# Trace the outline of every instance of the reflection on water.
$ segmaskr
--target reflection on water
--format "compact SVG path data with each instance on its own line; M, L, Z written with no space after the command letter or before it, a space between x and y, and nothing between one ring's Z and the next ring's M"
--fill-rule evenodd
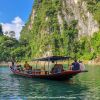
M33 100L32 96L33 97L37 96L40 97L44 97L42 96L51 97L67 97L67 99L76 100L99 100L100 98L99 93L100 95L100 83L99 79L100 73L100 67L89 66L88 68L89 72L87 73L80 74L75 77L71 80L67 82L52 81L48 80L32 79L27 78L14 75L10 72L8 67L0 67L0 100L16 100L14 99L21 100Z

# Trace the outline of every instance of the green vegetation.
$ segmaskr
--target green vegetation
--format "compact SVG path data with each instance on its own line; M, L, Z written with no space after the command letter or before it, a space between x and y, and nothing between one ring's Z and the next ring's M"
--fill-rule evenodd
M79 37L78 34L78 30L76 29L78 21L79 20L73 20L69 23L66 22L62 15L63 22L62 25L62 32L58 20L58 10L60 15L62 13L61 8L62 4L60 0L35 0L35 2L33 8L36 14L35 13L34 17L32 21L31 14L29 20L23 28L23 31L22 29L20 40L16 40L14 37L14 32L8 32L12 34L11 37L3 36L5 35L0 35L0 61L8 61L14 59L18 61L26 60L30 60L34 57L41 57L47 54L48 50L50 53L51 51L53 55L60 55L64 56L69 55L75 58L77 57L77 58L86 60L90 60L94 59L98 56L100 55L100 32L94 33L95 34L91 37L87 36ZM95 19L99 22L100 18L99 9L100 5L99 7L100 2L96 0L89 0L87 1L88 5L88 9L93 13ZM2 33L2 28L0 28L0 33ZM94 6L96 7L94 10ZM6 35L9 33L5 32L7 33ZM32 22L33 20L33 24Z
M3 35L2 26L1 24L0 27L0 35Z
M11 61L11 60L21 61L21 60L25 60L25 58L30 59L30 48L27 41L24 40L19 41L14 38L14 32L13 31L9 32L9 35L8 32L6 32L7 33L6 35L3 35L3 32L2 32L2 26L1 26L0 32L2 32L2 34L0 35L0 61ZM10 36L9 38L8 36ZM5 36L8 35L8 36ZM5 33L4 34L5 34Z
M86 37L86 36L81 38L80 43L80 48L81 46L80 50L81 48L80 52L81 50L80 54L81 54L80 58L82 59L91 60L96 58L98 54L99 56L100 54L97 50L96 52L97 47L98 49L97 44L99 47L100 43L99 40L100 42L100 38L98 39L99 34L100 36L100 32L97 33L93 33L95 34L91 37ZM97 42L97 43L96 44L96 42Z
M85 37L87 36L81 37L80 41L78 38L78 31L76 28L77 22L78 22L77 20L73 20L70 24L69 26L66 21L63 21L63 31L61 34L60 29L60 28L57 17L58 11L61 12L60 10L61 8L61 4L59 0L53 0L55 1L47 0L41 0L39 3L38 0L35 0L34 10L36 11L36 15L34 19L34 23L32 24L32 28L29 32L29 30L27 26L29 25L30 21L26 24L25 28L23 28L21 37L21 41L23 38L28 40L31 48L32 53L31 56L32 57L44 56L42 55L46 53L46 52L51 50L53 53L53 55L70 55L74 57L77 57L81 59L85 59L90 60L95 58L99 53L98 51L95 51L97 48L96 44L92 45L93 41L95 41L99 34L100 33L96 33L95 36L89 38ZM94 2L90 0L89 2L88 0L88 10L89 8L90 2ZM93 6L95 6L98 4L100 3L97 1L95 1L96 4ZM98 45L100 44L97 41ZM97 9L99 10L98 6ZM97 13L96 15L98 16ZM90 9L89 11L91 11ZM30 39L29 37L30 35ZM93 12L94 14L94 11Z
M19 41L14 38L13 38L6 36L2 35L4 36L0 36L0 61L9 61L14 60L19 61L27 59L25 58L30 59L30 51L31 53L30 48L29 46L25 47L27 46L25 45L29 45L25 42L27 41Z
M32 25L32 29L30 30L29 31L28 27L30 24L30 19L24 28L23 28L21 36L21 40L26 39L27 39L30 45L31 49L31 57L37 57L42 56L48 51L52 51L53 55L70 55L74 57L79 57L77 58L83 59L90 60L95 58L99 53L97 50L98 47L96 46L97 44L94 43L94 45L92 44L97 38L100 33L95 33L93 37L89 37L89 35L87 39L87 36L81 37L80 36L80 40L78 36L78 31L76 28L77 22L78 22L77 20L73 20L70 24L67 23L63 17L63 31L61 34L60 30L60 26L58 22L57 16L58 14L58 10L61 14L61 4L62 4L60 0L53 0L55 1L49 0L35 0L34 9L36 11L36 15L34 19L34 23ZM99 16L100 14L97 14L97 10L99 13L99 1L92 0L88 0L87 2L88 6L88 10L93 13L95 19L99 22ZM100 44L97 40L98 46ZM94 5L96 9L94 11ZM98 20L97 18L96 16L98 16Z
M93 13L94 17L98 22L100 25L100 0L84 0L87 2L88 6L88 10L92 13Z

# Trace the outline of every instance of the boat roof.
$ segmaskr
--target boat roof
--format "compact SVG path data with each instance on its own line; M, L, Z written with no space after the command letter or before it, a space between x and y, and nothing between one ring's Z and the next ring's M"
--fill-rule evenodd
M54 61L63 60L67 60L71 58L72 57L64 56L48 56L50 57L46 57L37 59L33 59L33 61Z

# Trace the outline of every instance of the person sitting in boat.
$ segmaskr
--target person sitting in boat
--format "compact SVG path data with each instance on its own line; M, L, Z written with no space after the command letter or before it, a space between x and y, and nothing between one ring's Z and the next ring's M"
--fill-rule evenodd
M77 61L76 59L72 64L72 70L80 70L80 65Z
M64 72L63 65L61 64L55 64L53 68L51 69L51 73L61 73L63 70Z
M85 70L85 65L81 62L83 61L79 61L80 66L80 70L83 71Z
M12 61L12 65L10 67L11 69L16 70L16 65L15 67L14 61Z
M29 70L30 68L30 66L26 60L24 66L25 70Z
M28 70L28 73L32 72L32 66L30 66L27 62L26 60L24 66L24 67L27 72Z
M17 70L22 71L24 71L21 65L16 65L17 69Z

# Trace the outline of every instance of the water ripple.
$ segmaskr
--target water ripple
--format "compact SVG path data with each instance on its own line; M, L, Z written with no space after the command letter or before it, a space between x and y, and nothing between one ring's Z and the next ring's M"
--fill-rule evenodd
M30 79L13 75L9 70L8 67L0 67L0 100L33 100L33 97L44 97L42 96L51 97L61 97L59 96L65 97L69 100L100 100L100 95L99 97L100 91L100 81L98 80L100 75L98 72L97 74L96 71L99 70L99 71L100 72L100 67L96 69L96 68L93 67L92 70L93 68L94 74L91 70L90 72L86 74L82 74L78 75L74 78L68 82L69 81L65 82L51 81L36 79ZM90 66L89 68L91 69ZM29 98L31 99L28 99Z

